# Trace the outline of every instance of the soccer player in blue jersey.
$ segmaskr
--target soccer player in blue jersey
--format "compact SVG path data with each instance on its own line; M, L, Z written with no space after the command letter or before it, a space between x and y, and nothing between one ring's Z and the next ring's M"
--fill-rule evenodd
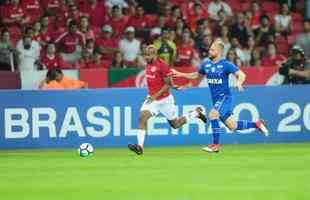
M201 64L198 72L190 73L183 73L173 70L174 75L178 77L182 77L190 79L202 79L205 75L210 89L212 99L213 107L209 112L208 116L211 124L213 135L213 143L203 148L204 151L211 152L219 152L220 148L220 135L222 131L219 122L222 121L231 131L240 130L254 128L258 129L260 132L266 136L269 134L263 120L259 120L255 122L247 121L235 121L232 116L232 96L231 92L229 88L229 75L232 74L237 78L236 86L239 91L243 91L243 84L245 80L246 76L239 68L232 63L225 59L223 59L223 54L224 46L223 42L219 38L212 43L209 49L209 58L205 59Z

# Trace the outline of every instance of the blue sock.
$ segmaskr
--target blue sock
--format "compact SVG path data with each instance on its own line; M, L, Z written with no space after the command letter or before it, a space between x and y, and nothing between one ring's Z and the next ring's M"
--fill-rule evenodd
M247 120L243 120L241 121L237 121L237 129L235 130L241 130L253 128L257 128L256 125L256 123L255 122L245 121Z
M211 126L213 134L213 144L219 144L219 142L221 130L219 123L219 120L217 119L213 119L215 120L211 120Z

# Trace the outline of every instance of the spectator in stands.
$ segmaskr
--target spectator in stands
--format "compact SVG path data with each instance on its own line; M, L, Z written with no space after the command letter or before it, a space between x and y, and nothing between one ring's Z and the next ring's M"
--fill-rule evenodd
M89 21L91 26L94 27L102 27L106 21L106 17L107 13L105 8L104 1L90 0L84 0L86 1L82 1L80 5L80 10L84 16L85 16L89 17Z
M91 68L92 60L92 55L85 47L82 51L81 57L77 62L75 65L75 68L79 69L84 68Z
M11 41L10 37L10 33L8 29L4 29L1 31L0 42L0 64L1 68L0 70L11 70L11 66L13 61L13 55L16 54L16 51Z
M41 46L42 48L41 41L41 25L40 21L36 21L33 26L33 30L32 39L38 42L39 42L39 43Z
M121 39L119 43L119 49L121 53L122 53L124 57L124 61L128 67L136 67L137 63L137 57L140 53L140 48L141 42L135 38L135 31L134 27L130 26L126 28L125 33L126 34L125 38Z
M184 20L183 20L180 18L178 18L176 22L175 29L174 28L176 35L176 41L180 41L182 38L184 29L187 28L185 24Z
M262 59L261 64L262 66L267 67L279 66L284 62L286 61L286 57L282 55L277 53L277 48L275 44L276 43L269 43L268 46L267 51L267 55Z
M85 48L89 53L93 54L95 51L95 41L92 39L87 39L86 42Z
M17 46L18 56L18 65L19 71L33 71L38 69L37 63L38 63L40 56L41 46L36 43L32 40L31 36L27 35L24 35L22 40L21 41Z
M23 7L28 14L30 18L29 23L31 24L38 20L41 16L43 13L43 7L41 6L41 2L38 0L22 0L21 2L23 6Z
M261 22L260 27L254 30L256 43L257 45L267 47L268 43L268 42L270 35L274 37L275 37L275 29L271 26L269 18L267 15L263 15L262 17L261 15L260 22Z
M251 59L252 53L255 48L256 44L255 45L255 40L254 36L250 36L248 39L246 47L243 48L244 60L244 65L249 66L251 65Z
M164 60L167 64L172 66L173 65L175 61L176 51L176 45L173 40L171 42L170 31L169 29L164 29L163 31L162 29L161 37L153 43L158 50L158 57Z
M233 63L240 68L240 67L244 66L244 64L240 58L238 57L235 58Z
M241 46L246 46L246 41L247 43L248 38L251 34L251 28L248 26L246 25L250 25L245 23L246 22L243 13L237 13L235 17L236 22L232 25L230 29L231 35L231 37L236 38L237 38Z
M59 69L52 69L48 71L45 79L43 83L43 84L40 85L40 88L44 90L55 89L81 89L89 87L87 86L89 85L85 82L77 80L72 79L66 76L64 76L63 72Z
M224 13L227 17L231 17L233 15L231 7L224 1L220 0L212 0L208 5L208 13L211 19L218 21L219 19L219 14L218 16L219 11L224 11Z
M63 1L55 0L42 0L42 4L46 11L49 15L54 16L62 11L61 10L61 9L64 2Z
M189 27L190 27L192 32L195 32L197 28L197 21L202 20L207 20L208 18L208 13L203 9L201 4L199 3L195 3L193 9L194 9L192 14L188 16Z
M227 53L226 59L231 62L234 63L237 57L238 57L234 48L230 48L228 52Z
M302 48L304 50L306 59L310 59L310 20L308 19L309 20L305 20L303 24L304 29L303 33L302 33L297 37L296 44Z
M212 34L211 34L207 32L205 33L199 34L195 39L195 46L199 53L200 58L203 59L208 56L208 50L213 40Z
M182 41L181 43L177 45L177 49L175 66L178 67L189 67L193 66L194 59L198 60L197 59L197 55L195 50L193 46L193 42L189 31L184 31Z
M126 69L127 67L124 61L123 56L121 52L117 52L115 55L115 56L110 67L111 68L119 68Z
M45 47L48 43L52 41L54 32L53 27L50 23L50 17L46 15L45 15L41 17L40 22L41 26L40 31L40 44Z
M243 47L241 45L239 41L236 37L234 37L231 40L231 44L233 49L234 48L237 55L237 57L241 59L242 63L245 63L247 59L246 56L245 52L243 51Z
M150 19L145 15L144 10L142 6L138 6L137 9L137 11L135 15L130 17L128 24L129 26L133 26L135 29L138 37L139 36L145 36L146 31L150 28L151 24Z
M251 54L251 58L250 65L256 67L261 67L261 61L262 57L261 48L257 47L255 47L252 52Z
M41 64L43 69L48 69L48 70L60 68L61 69L66 68L66 65L61 57L61 56L58 55L56 51L56 47L54 43L50 43L47 45L46 52L41 58L40 62Z
M112 7L117 6L121 9L129 7L128 6L128 2L127 4L126 0L106 0L106 1L105 5L110 8L114 8Z
M223 57L224 56L225 58L228 52L231 47L230 39L229 30L228 26L225 26L225 25L221 27L220 33L220 37L224 45Z
M212 31L210 27L209 28L209 24L208 20L204 19L201 19L196 22L197 24L195 32L193 32L194 34L194 36L199 37L203 35L208 34L212 35Z
M303 49L299 46L294 45L290 51L290 55L287 61L288 62L283 63L279 69L279 73L285 77L283 84L309 84L310 82L310 67L309 63L307 63Z
M172 7L171 10L171 16L169 17L168 18L167 26L172 29L175 29L176 28L177 20L180 19L182 20L183 19L182 12L180 6L176 5Z
M275 15L275 25L276 31L286 36L291 32L292 28L292 18L290 14L289 8L287 3L283 3L280 9L281 9L279 14Z
M112 7L112 14L110 18L108 19L107 24L111 26L114 32L114 36L121 36L123 33L127 25L128 19L128 17L123 15L122 12L122 11L119 6L116 5Z
M112 37L113 31L111 26L110 25L106 25L102 27L102 32L95 42L95 48L98 48L102 55L102 59L105 60L112 61L113 58L115 53L118 51L118 46L119 40L116 38Z
M100 53L99 49L95 49L93 53L92 63L90 67L93 68L109 68L109 65L106 65L103 63L101 51Z
M73 63L77 61L80 58L81 54L81 50L82 48L85 44L85 39L83 35L78 30L78 25L76 21L70 21L69 25L69 29L58 37L55 41L55 42L58 46L59 50L64 61L68 63Z
M28 24L30 21L30 17L29 17L27 12L22 5L19 0L10 0L10 3L7 5L5 5L2 11L3 13L3 17L2 22L6 25L13 26L18 25L16 26Z
M88 17L84 16L83 15L80 19L79 30L83 35L86 40L89 39L93 39L94 41L95 37L95 33L91 27L90 26Z
M252 15L250 23L251 24L251 28L253 29L257 29L260 25L260 20L261 12L260 7L258 3L258 1L252 1L251 6L251 11Z
M68 4L68 9L65 13L61 13L61 15L64 15L64 19L65 21L70 18L71 19L77 22L79 22L80 21L82 16L83 16L76 4L74 4L74 1L72 4Z
M163 15L158 15L157 18L155 26L155 28L159 28L161 30L165 28L167 24L166 19L167 18Z
M215 36L220 36L220 34L222 27L227 25L228 24L227 22L227 18L225 14L224 15L224 11L220 10L222 11L219 11L218 16L219 16L219 20L217 21L215 21L211 22L212 32L215 33Z

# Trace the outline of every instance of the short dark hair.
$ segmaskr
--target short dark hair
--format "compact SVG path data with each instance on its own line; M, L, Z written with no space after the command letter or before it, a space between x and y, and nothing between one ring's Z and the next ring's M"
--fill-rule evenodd
M267 19L269 21L270 20L269 16L264 14L265 15L261 15L260 17L260 21L264 20L262 19Z

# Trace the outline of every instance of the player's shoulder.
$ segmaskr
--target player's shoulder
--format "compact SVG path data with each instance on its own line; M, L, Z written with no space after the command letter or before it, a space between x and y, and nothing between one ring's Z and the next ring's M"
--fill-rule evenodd
M205 66L209 64L212 64L211 60L208 58L204 58L201 62L201 66Z
M238 67L236 65L227 59L222 59L219 63L224 66L231 67L231 66L236 67Z
M165 66L169 66L166 62L166 61L161 58L157 58L155 61L155 64L159 67Z

